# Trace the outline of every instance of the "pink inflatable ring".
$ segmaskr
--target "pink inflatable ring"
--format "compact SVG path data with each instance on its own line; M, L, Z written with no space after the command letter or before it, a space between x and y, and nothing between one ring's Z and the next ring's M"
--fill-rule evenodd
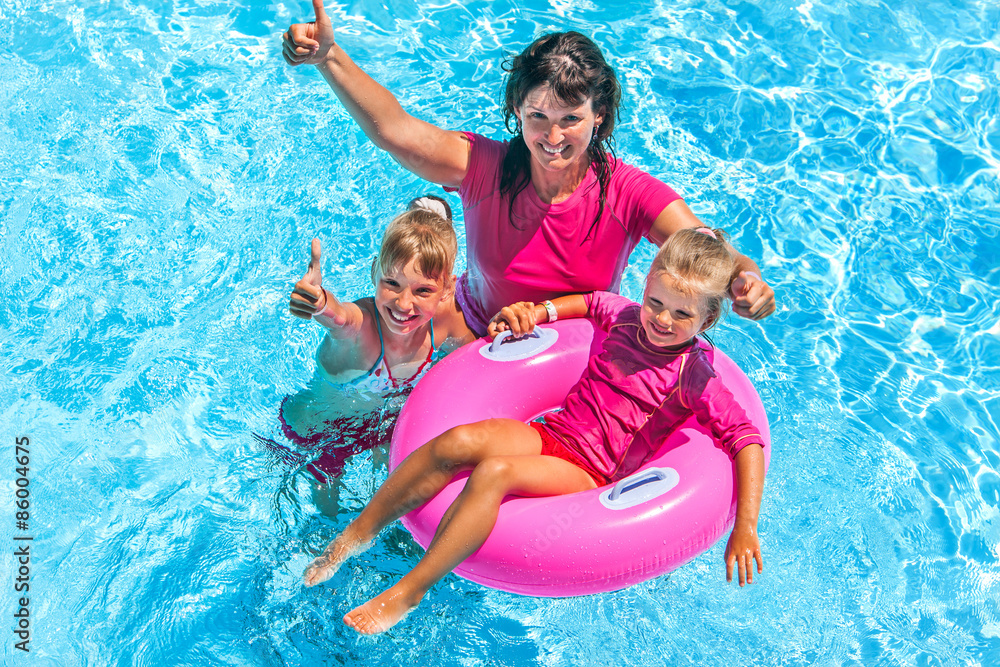
M608 487L563 496L536 498L509 497L502 503L496 527L484 545L454 570L458 575L483 585L510 592L535 596L573 596L621 589L676 569L711 547L733 527L736 508L734 465L724 451L715 445L710 435L693 417L666 439L660 452L643 470ZM501 336L492 344L484 339L464 347L445 358L421 380L401 411L391 446L390 467L395 468L412 451L453 426L496 417L506 417L528 421L559 406L572 386L580 379L591 353L599 349L603 339L588 319L572 319L536 328L537 335L516 341ZM770 437L767 419L758 394L744 373L723 353L705 344L715 369L765 438L765 462L770 459ZM430 543L441 518L465 484L467 473L456 478L434 498L402 519L404 525L424 549Z

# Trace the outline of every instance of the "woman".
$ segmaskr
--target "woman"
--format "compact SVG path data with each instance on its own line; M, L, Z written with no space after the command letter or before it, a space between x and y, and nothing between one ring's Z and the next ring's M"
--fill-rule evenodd
M368 137L414 174L459 193L463 203L468 246L467 273L459 281L455 294L471 330L483 336L490 318L504 306L519 301L541 302L563 294L600 290L617 291L629 255L643 236L659 246L676 230L704 226L674 191L651 176L608 156L605 148L612 136L621 93L614 73L592 41L576 32L548 34L539 38L510 63L503 110L506 126L516 134L509 143L494 142L476 134L444 130L407 114L393 95L363 72L335 41L333 28L320 0L313 0L316 21L292 26L283 36L283 56L290 65L314 64ZM774 294L755 263L729 246L738 267L731 285L734 311L757 321L775 310Z

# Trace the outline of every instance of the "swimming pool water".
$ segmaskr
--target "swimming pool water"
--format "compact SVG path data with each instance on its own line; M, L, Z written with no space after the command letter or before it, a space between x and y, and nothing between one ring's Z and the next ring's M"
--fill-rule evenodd
M5 664L72 665L606 665L1000 665L1000 120L1000 9L987 0L885 3L877 1L729 2L368 2L328 5L346 50L414 113L442 125L503 136L497 104L502 58L545 30L573 28L594 36L616 68L627 91L616 152L677 188L702 218L729 230L740 248L759 262L779 297L779 312L761 325L730 318L714 338L755 380L771 418L774 450L760 521L766 572L744 591L724 582L722 544L671 575L617 593L558 600L512 596L449 577L404 622L382 637L357 638L339 622L342 614L410 568L421 552L398 523L326 586L305 590L299 582L306 563L364 504L386 471L369 453L350 462L335 521L317 516L306 473L264 451L253 434L277 438L276 406L308 381L319 330L286 314L287 292L307 266L309 239L323 238L327 283L351 299L368 293L367 270L379 231L411 197L431 189L369 145L314 71L288 68L280 58L279 33L310 10L308 3L113 0L87 3L6 1L0 7L0 351L4 479L2 615L13 615L14 439L31 437L32 653L15 650L13 633L0 624ZM648 243L636 251L622 290L635 298L653 249Z

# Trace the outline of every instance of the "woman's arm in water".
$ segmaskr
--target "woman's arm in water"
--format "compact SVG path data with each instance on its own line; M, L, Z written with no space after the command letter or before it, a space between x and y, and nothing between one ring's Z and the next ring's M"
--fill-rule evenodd
M740 316L754 320L759 320L772 314L776 310L775 291L761 278L761 270L753 260L742 254L727 242L727 247L734 258L736 265L736 275L730 287L734 311ZM672 233L681 229L703 227L704 223L694 214L684 201L678 199L669 204L657 217L647 237L658 246L663 244Z
M323 7L323 0L312 0L316 21L293 25L283 34L283 56L289 65L314 64L347 110L374 144L389 153L405 168L423 179L445 186L459 187L468 169L470 145L464 134L443 129L412 116L403 109L394 95L361 70L335 41L332 24Z
M487 332L490 338L494 338L501 332L508 329L513 330L513 335L517 337L531 333L536 325L550 321L548 311L542 303L518 302L502 308L492 319L488 326ZM554 298L550 302L557 315L557 319L567 319L585 317L588 313L588 305L584 294L573 294Z

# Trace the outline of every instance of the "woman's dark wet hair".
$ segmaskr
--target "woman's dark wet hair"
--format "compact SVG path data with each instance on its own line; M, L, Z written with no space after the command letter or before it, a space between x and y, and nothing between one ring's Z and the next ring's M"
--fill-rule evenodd
M613 163L613 130L618 117L621 89L614 71L606 61L598 46L589 38L575 31L542 35L518 55L503 63L507 74L502 108L505 125L514 136L502 166L500 194L508 198L509 213L513 225L513 201L530 182L530 153L524 141L514 110L522 105L529 92L546 83L559 101L568 105L579 104L589 98L594 112L604 117L588 149L589 156L600 186L599 210L590 230L603 214Z

